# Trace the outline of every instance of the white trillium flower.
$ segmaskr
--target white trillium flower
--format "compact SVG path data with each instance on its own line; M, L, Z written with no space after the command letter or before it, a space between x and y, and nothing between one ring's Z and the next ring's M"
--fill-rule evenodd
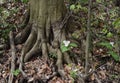
M64 40L63 42L66 47L69 46L70 42L71 41Z
M110 43L113 47L114 43L114 42L110 42Z
M76 72L79 70L77 69L73 70Z

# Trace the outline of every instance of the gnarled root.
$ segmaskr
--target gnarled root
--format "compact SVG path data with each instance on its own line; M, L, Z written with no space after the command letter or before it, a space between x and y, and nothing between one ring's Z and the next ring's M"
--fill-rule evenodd
M33 25L29 23L25 28L24 30L23 28L23 31L16 35L15 40L15 44L19 44L24 43L29 35L31 30L31 25Z
M34 30L32 30L31 33L28 38L22 50L20 60L19 70L22 72L23 76L27 76L26 75L23 71L22 65L23 67L24 58L25 54L31 49L34 44L36 40L36 34Z
M12 56L11 65L11 71L9 77L8 83L13 83L14 78L13 71L15 71L15 67L16 55L15 57L16 50L14 44L13 34L11 30L9 35L10 39L10 44L12 52L11 51Z
M48 55L50 53L55 53L57 55L57 59L56 64L58 71L59 75L61 75L61 77L65 78L65 73L63 67L63 62L67 63L71 63L72 62L70 58L68 53L67 52L63 53L61 52L60 47L61 42L66 39L65 35L65 31L63 29L62 31L59 29L54 31L54 33L50 33L54 35L54 39L52 41L52 38L49 42L49 39L52 37L46 34L48 34L50 31L45 30L47 31L45 32L44 28L35 28L39 26L35 26L33 25L31 32L22 50L21 55L19 68L24 76L25 74L22 69L23 69L22 66L23 66L23 62L25 62L29 60L30 60L31 57L37 53L41 52L42 54L42 56L45 61L46 62L50 61L47 59L49 58ZM47 38L46 36L47 35Z

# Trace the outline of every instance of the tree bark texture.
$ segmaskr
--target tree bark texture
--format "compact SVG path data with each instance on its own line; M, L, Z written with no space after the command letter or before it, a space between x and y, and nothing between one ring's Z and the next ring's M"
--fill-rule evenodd
M27 24L31 24L31 31L29 36L26 41L22 50L21 57L20 61L21 63L19 67L20 70L22 70L22 64L27 61L34 55L38 52L42 52L42 55L46 62L47 61L48 61L49 56L47 55L52 52L56 54L57 56L57 60L56 64L58 68L58 71L60 75L64 76L63 65L62 66L63 60L67 63L70 63L71 61L67 52L63 53L62 53L60 49L60 45L63 40L67 40L67 31L68 31L66 26L64 26L65 23L63 22L68 22L64 20L66 16L67 11L66 10L65 3L64 5L64 0L30 0L29 3L30 12L30 16L29 23ZM20 37L23 38L25 37Z

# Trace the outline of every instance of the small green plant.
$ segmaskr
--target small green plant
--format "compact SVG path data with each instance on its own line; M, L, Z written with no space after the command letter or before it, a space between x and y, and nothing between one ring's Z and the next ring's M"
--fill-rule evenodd
M49 57L56 59L57 57L56 53L49 53Z
M120 27L120 18L116 18L118 19L114 19L116 20L112 23L115 29L119 29Z
M68 51L74 47L77 47L77 44L75 43L73 43L69 41L64 40L61 45L60 48L63 53L67 51Z
M113 35L111 32L108 32L106 36L108 37L106 38L110 38L114 36Z
M101 32L101 33L105 34L105 37L110 38L112 38L114 36L112 32L108 31L108 29L107 28L103 28Z
M73 79L77 78L77 71L73 70L71 72L70 70L70 75Z
M120 61L120 56L113 50L114 46L114 43L112 42L108 43L110 42L102 42L98 44L100 45L107 48L108 50L108 52L106 53L110 54L115 61L118 62Z
M113 51L109 51L108 53L112 56L115 61L120 62L120 57L117 53Z
M15 69L17 70L13 71L13 75L18 76L20 74L20 70L19 69Z
M110 43L105 41L106 42L100 42L99 45L105 47L110 50L114 49L113 48L113 47Z

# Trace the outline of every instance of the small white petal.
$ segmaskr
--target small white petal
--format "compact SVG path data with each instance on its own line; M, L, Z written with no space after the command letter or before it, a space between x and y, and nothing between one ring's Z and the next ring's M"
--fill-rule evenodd
M110 43L113 47L114 43L114 42L110 42Z
M76 72L79 70L77 69L73 70Z
M70 41L68 41L64 40L63 42L66 47L70 44Z

